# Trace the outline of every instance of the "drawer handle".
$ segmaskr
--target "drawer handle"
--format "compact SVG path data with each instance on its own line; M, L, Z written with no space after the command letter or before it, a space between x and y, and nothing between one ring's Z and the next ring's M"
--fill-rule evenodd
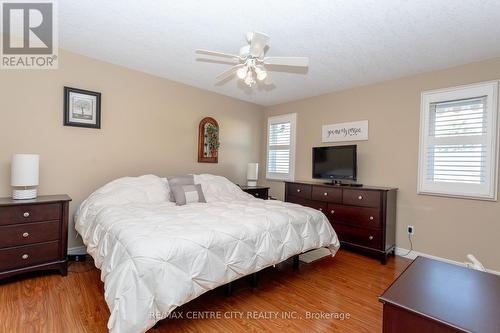
M363 198L360 194L358 197L359 200L362 200Z
M335 212L335 210L331 210L331 214L334 214Z
M319 211L323 211L323 209L321 208L319 208Z
M301 192L301 189L297 189L297 192Z
M369 236L369 240L373 240L374 237L373 236Z
M22 235L23 238L25 238L29 237L29 233L28 232L24 232Z
M370 220L374 220L374 217L372 216L369 217Z
M30 213L28 212L24 212L23 215L24 218L28 218L30 215Z
M24 260L28 259L29 257L29 255L27 254L23 254L21 258Z
M326 192L325 191L323 195L326 196L329 194Z

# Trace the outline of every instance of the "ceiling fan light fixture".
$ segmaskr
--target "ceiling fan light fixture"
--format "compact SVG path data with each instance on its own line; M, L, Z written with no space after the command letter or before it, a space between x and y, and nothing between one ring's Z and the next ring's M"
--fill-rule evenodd
M246 77L245 76L244 83L247 84L250 88L255 82L255 80L253 76L253 72L250 70L249 70Z
M300 67L307 68L309 65L309 59L306 57L285 57L277 56L267 57L265 54L268 48L269 36L260 32L250 32L246 34L247 40L247 44L240 48L239 55L230 54L221 52L199 49L195 51L198 54L227 58L231 58L239 62L215 77L218 82L222 82L234 76L243 81L247 86L252 87L258 82L268 85L272 84L271 76L267 70L273 71L272 67L264 67L270 65Z
M246 66L244 67L243 67L239 69L238 69L236 73L238 78L240 79L244 79L248 76L247 75L248 70Z
M257 80L262 81L266 79L268 74L266 70L258 67L256 67L255 70L257 78Z

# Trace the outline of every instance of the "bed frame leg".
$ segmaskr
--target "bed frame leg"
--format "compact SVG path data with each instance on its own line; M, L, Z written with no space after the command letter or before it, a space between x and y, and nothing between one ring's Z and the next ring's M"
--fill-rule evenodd
M228 297L232 295L233 288L232 283L233 282L230 282L225 285L225 295Z
M257 288L258 286L258 273L256 272L252 274L251 280L251 284L252 288Z
M293 268L294 270L298 270L299 268L299 255L295 255L293 258Z

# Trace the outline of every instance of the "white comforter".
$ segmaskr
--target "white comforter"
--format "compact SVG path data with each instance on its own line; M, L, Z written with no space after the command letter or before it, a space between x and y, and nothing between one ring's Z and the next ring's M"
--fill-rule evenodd
M112 333L143 332L152 327L162 317L167 315L177 307L216 287L280 262L292 256L314 248L329 247L333 256L340 245L336 234L325 216L317 210L279 201L254 199L223 177L208 175L195 175L195 182L202 185L207 202L177 206L167 200L169 191L166 180L152 175L123 178L111 182L95 192L80 206L76 216L76 227L97 267L101 269L101 277L105 285L105 299L111 312L107 327Z

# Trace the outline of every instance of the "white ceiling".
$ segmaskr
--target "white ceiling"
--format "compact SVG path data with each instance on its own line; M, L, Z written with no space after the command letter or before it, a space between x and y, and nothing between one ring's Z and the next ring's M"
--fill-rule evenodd
M59 19L60 45L64 49L261 105L271 105L371 83L500 56L500 0L322 0L318 1L290 0L199 0L134 1L130 0L59 0ZM272 72L274 85L267 89L248 89L236 79L217 85L214 78L230 65L198 61L194 51L198 47L236 54L245 43L244 33L256 30L271 36L268 56L310 56L310 67L306 73Z

